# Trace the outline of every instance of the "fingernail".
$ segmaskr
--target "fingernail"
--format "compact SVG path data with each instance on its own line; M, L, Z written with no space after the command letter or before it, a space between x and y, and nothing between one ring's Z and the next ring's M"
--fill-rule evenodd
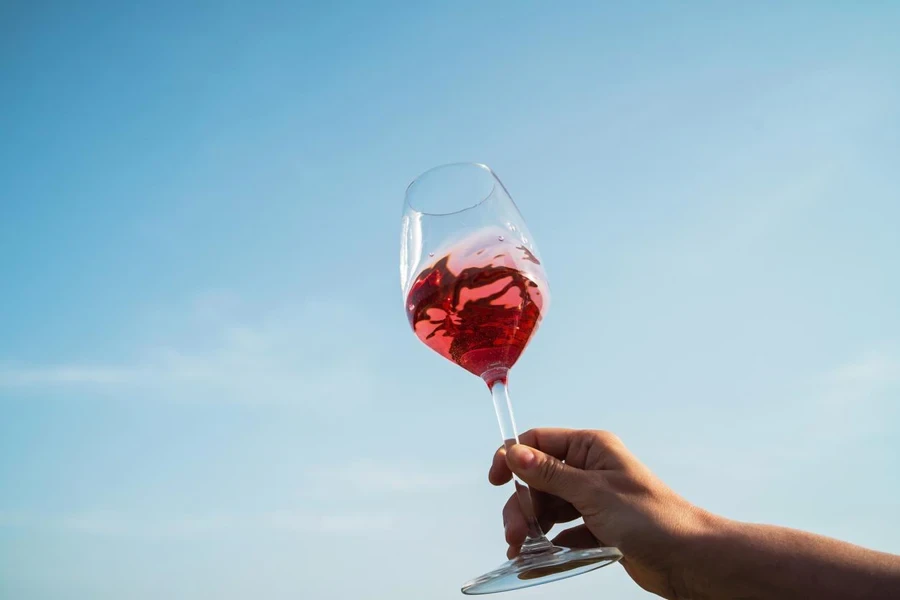
M508 456L512 461L516 465L523 469L528 470L536 463L536 456L533 451L533 450L525 446L516 444L508 451Z

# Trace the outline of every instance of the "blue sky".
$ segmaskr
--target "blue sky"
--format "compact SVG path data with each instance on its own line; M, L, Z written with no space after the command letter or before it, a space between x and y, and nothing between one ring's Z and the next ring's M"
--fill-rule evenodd
M900 174L900 10L891 2L712 5L488 2L420 3L165 3L128 8L119 3L4 3L0 7L0 593L3 598L381 598L389 600L456 598L462 581L496 566L504 556L500 510L510 490L489 488L485 470L500 437L483 383L424 348L408 329L398 286L399 226L404 186L421 171L441 163L469 160L490 164L515 198L542 250L555 303L513 374L511 388L520 426L552 425L611 429L676 490L706 508L736 518L805 528L900 553L896 500L900 490ZM517 594L520 598L645 597L617 567Z

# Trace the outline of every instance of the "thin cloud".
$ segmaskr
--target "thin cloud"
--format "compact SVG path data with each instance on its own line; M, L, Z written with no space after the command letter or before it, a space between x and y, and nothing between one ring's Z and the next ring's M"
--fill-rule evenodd
M319 470L313 473L313 477L335 484L353 487L361 491L372 492L423 493L442 491L465 485L470 481L470 477L460 472L450 472L435 468L428 468L418 465L389 461L378 461L368 459L355 462L343 467L326 470Z
M320 514L297 510L274 510L255 514L221 514L161 516L142 516L112 511L78 513L63 515L48 515L0 513L0 529L17 529L49 531L87 537L153 540L160 539L193 539L226 535L247 535L254 532L267 531L307 535L327 535L364 536L389 530L396 525L397 519L392 515L380 513L336 513Z
M814 403L807 407L810 431L821 433L822 438L832 445L842 440L849 441L861 439L874 433L884 431L886 426L895 420L889 416L896 408L896 388L900 381L900 355L885 349L869 351L858 358L837 366L823 374L820 384L820 391Z
M829 375L830 380L837 383L878 384L887 384L900 382L900 357L887 353L879 352L877 353L870 353L859 359L840 366L834 369Z
M238 523L234 517L225 515L202 515L163 519L139 519L115 513L88 513L63 517L58 522L60 528L76 533L92 536L105 537L150 538L190 538L224 532L235 528Z
M56 386L61 385L110 385L136 383L145 375L140 369L107 365L58 365L46 367L7 365L0 366L0 387Z
M363 535L391 530L395 525L397 520L394 516L386 514L369 514L361 513L314 515L301 511L276 511L265 516L264 521L273 529L290 532L353 535Z
M191 339L174 344L145 347L136 360L124 363L88 364L78 362L44 365L0 361L0 390L33 390L70 388L89 388L98 392L127 393L128 397L148 397L179 400L224 401L252 403L300 403L312 407L319 405L343 406L347 397L363 402L374 387L374 371L369 364L371 353L365 346L365 340L377 337L360 330L361 325L345 318L350 312L335 302L308 302L299 308L283 314L271 314L265 319L250 321L228 320L221 316L227 303L204 299L202 305L215 305L215 310L206 310L202 331L192 334ZM335 381L341 381L341 403L327 403L339 393Z
M146 515L141 517L113 511L96 511L65 514L38 514L29 512L11 513L0 513L0 528L61 532L92 537L133 538L150 539L186 538L221 532L234 527L237 523L234 517L218 515L206 515L171 517L163 518Z

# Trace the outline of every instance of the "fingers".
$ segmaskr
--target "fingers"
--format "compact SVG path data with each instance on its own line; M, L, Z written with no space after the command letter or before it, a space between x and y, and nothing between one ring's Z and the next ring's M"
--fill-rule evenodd
M506 451L505 447L501 447L495 452L489 472L488 478L491 484L498 486L508 483L512 478L512 474L506 462Z
M527 431L519 436L519 443L542 451L561 460L566 460L571 438L580 431L561 428L540 428ZM512 473L506 461L507 447L502 445L495 453L489 473L489 481L495 485L504 485L512 479Z
M553 545L576 549L592 548L601 546L600 541L595 538L586 525L581 525L567 529L563 531L552 540ZM520 553L520 549L522 541L517 541L514 543L511 542L507 551L507 557L511 559L516 557Z
M536 428L525 432L519 436L519 443L534 448L538 449L547 454L561 460L565 460L567 456L572 438L583 432L580 430L575 430L563 428Z
M504 528L504 534L506 542L511 546L519 547L525 540L527 533L527 525L516 494L513 494L508 500L502 511Z
M626 467L630 455L616 435L604 431L586 430L575 430L559 428L540 428L530 430L519 436L519 443L536 449L569 465L580 469L591 470L620 469ZM502 485L511 480L512 474L506 461L507 449L502 446L494 455L489 473L489 481L495 485Z
M593 482L587 472L570 466L553 457L538 450L522 445L514 445L507 451L507 464L514 473L533 489L551 494L577 506L580 500L591 494L593 486Z
M563 531L551 541L555 545L575 549L581 549L598 547L602 544L593 536L585 525L581 525ZM511 559L515 558L520 552L520 545L510 545L507 551L507 557Z
M555 497L537 493L533 495L534 506L541 530L545 532L550 530L555 524L571 521L579 517L579 513L569 504ZM528 533L528 527L517 495L513 494L508 500L503 510L503 520L506 540L509 545L517 547L523 543Z
M570 521L580 516L578 509L585 511L592 510L598 501L598 492L603 492L607 475L597 471L630 470L640 465L615 435L601 431L542 428L531 430L519 436L519 443L508 447L502 447L495 452L488 476L491 483L499 486L509 482L514 474L531 488L536 512L541 529L546 532L555 524ZM507 554L510 558L517 556L529 530L517 498L514 494L503 509L505 537L509 547ZM563 531L553 542L572 548L587 548L601 545L584 525Z
M552 540L555 545L571 548L588 548L597 547L601 544L593 535L585 525L580 525L563 531Z

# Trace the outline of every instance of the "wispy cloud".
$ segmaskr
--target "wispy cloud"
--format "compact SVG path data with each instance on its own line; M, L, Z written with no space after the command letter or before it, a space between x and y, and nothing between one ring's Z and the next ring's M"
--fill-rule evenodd
M181 400L207 400L249 402L303 403L309 406L323 403L337 393L335 382L340 381L342 399L366 397L372 387L373 371L368 363L371 352L366 352L365 340L373 337L355 329L361 325L346 321L347 311L340 304L328 302L308 302L296 310L249 321L223 319L222 314L228 305L221 294L199 301L205 319L200 332L178 344L146 345L137 352L138 358L129 362L40 364L0 361L0 388L21 390L72 387L128 393L129 397L148 397Z
M859 357L826 371L820 379L819 392L806 408L809 432L818 434L832 445L841 440L855 440L883 430L893 419L888 417L889 411L894 410L898 384L900 384L900 355L887 348L865 352Z
M354 462L344 467L325 470L318 470L311 474L315 478L328 482L330 486L336 485L349 486L368 493L375 492L423 493L448 490L470 482L472 477L457 471L448 471L439 467L431 468L416 464L393 461L377 461L370 458Z
M900 395L900 354L891 350L895 345L871 350L841 364L825 366L813 377L799 379L798 385L782 390L780 397L765 400L739 427L752 431L754 443L750 446L735 443L715 427L701 440L678 440L678 452L670 452L671 442L656 440L650 444L659 460L702 493L712 497L734 498L725 487L713 490L708 487L709 477L743 488L753 482L744 498L753 498L754 490L764 490L791 474L797 474L809 468L818 469L839 457L853 455L860 444L876 435L889 435L900 414L898 399ZM716 452L710 452L711 439L718 445Z
M246 535L255 532L277 532L307 535L327 535L364 536L389 530L397 523L393 515L381 513L332 513L322 514L299 510L284 509L252 514L216 514L161 516L138 515L112 511L87 512L63 515L37 515L30 513L0 513L0 528L48 531L90 537L138 539L190 539L226 535Z
M48 385L107 385L133 383L140 381L146 374L142 370L128 367L120 367L108 365L58 365L42 367L36 366L18 366L8 364L0 366L0 387L18 387Z
M900 357L884 352L872 352L858 359L835 368L829 375L829 379L836 383L846 384L850 383L855 384L882 385L900 382Z
M876 409L900 382L900 355L887 349L868 351L859 357L837 366L825 373L822 379L825 391L824 400L829 407L845 407L856 415L862 414L865 407Z
M201 515L171 518L136 518L113 512L102 512L70 515L59 518L55 523L59 528L72 532L91 536L110 537L165 538L188 538L224 532L235 528L239 523L233 516L223 515Z
M268 525L277 530L305 533L337 534L348 535L363 535L390 530L397 523L394 516L386 514L366 514L362 513L321 515L315 516L305 512L289 511L276 511L263 517Z
M743 260L771 247L773 242L791 236L837 194L842 193L860 158L859 149L867 147L871 129L894 111L890 98L894 95L884 84L857 70L836 67L823 70L815 70L744 98L747 104L734 108L746 111L746 117L760 123L761 127L745 130L735 151L721 153L697 173L698 180L686 179L682 190L693 190L681 209L686 221L679 227L669 227L652 244L641 248L642 254L665 263L667 269L703 272L723 264L732 266L735 259ZM793 107L806 105L809 109L798 113ZM829 95L826 90L842 90ZM815 101L828 95L828 100Z

